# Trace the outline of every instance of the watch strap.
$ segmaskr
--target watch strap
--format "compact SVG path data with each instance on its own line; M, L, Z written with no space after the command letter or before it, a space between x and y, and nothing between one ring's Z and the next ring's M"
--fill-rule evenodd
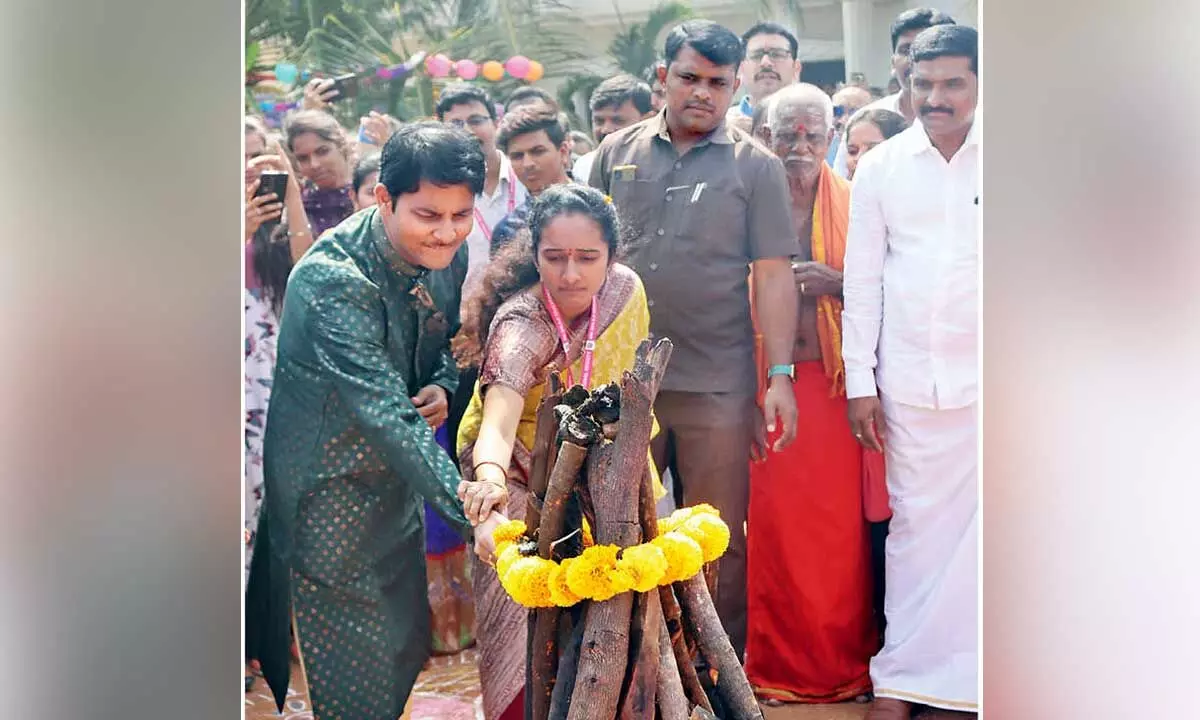
M768 371L768 379L776 375L787 375L790 379L794 379L794 365L790 364L771 365Z

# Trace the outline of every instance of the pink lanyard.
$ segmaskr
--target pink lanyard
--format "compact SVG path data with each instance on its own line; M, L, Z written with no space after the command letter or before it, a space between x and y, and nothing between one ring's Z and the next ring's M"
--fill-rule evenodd
M591 299L590 314L585 342L583 346L582 359L582 386L586 389L590 389L598 317L596 296ZM560 311L551 296L547 288L543 284L543 298L559 336L566 360L569 364L570 342L568 333ZM573 375L568 364L567 370L567 387L574 386Z
M508 173L509 188L508 192L507 209L507 213L512 213L515 208L516 186L516 181L514 173L511 166ZM492 229L487 223L477 206L474 211L474 218L490 244L492 236Z

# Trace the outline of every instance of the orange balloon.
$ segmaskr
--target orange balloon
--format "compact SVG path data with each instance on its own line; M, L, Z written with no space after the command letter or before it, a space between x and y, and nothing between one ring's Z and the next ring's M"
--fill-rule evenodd
M504 77L505 71L503 65L497 61L491 60L482 64L480 71L482 76L486 79L493 82L499 81Z
M534 82L540 79L544 76L544 68L541 63L534 61L530 61L528 69L524 79L528 82Z

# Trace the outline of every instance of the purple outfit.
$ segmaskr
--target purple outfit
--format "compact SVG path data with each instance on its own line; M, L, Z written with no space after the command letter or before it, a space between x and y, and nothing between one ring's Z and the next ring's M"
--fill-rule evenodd
M301 192L303 203L311 228L314 241L320 237L325 231L339 224L353 213L352 186L348 185L339 188L321 189L307 181Z

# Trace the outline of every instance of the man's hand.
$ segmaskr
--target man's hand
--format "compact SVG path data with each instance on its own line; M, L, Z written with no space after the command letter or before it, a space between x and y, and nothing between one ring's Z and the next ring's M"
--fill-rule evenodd
M340 93L333 88L335 82L334 78L314 78L304 87L302 104L304 109L311 109L324 110Z
M431 427L435 429L441 425L448 418L448 405L446 391L438 385L429 385L420 389L416 396L412 397L411 400L418 411Z
M843 281L843 274L822 263L811 261L807 262L794 262L792 266L797 289L803 297L814 297L824 295L838 295L842 293Z
M883 452L883 427L884 420L880 402L877 396L871 396L849 399L848 404L848 415L851 429L855 437L862 446L875 451Z
M771 433L776 430L777 420L782 422L781 434L771 448L776 452L783 450L795 439L798 414L790 379L782 375L774 375L769 380L769 386L764 398L763 413L767 432Z
M760 462L766 460L768 451L768 440L766 434L766 423L763 415L759 413L754 413L754 433L752 439L750 451L751 460L754 462Z
M509 520L506 516L496 511L487 520L476 528L474 536L475 540L474 548L477 555L482 561L490 566L494 566L495 560L495 542L493 536L495 529Z
M506 487L489 481L462 481L458 488L458 496L463 503L464 513L473 526L478 526L488 519L494 509L500 512L507 512L508 492Z

